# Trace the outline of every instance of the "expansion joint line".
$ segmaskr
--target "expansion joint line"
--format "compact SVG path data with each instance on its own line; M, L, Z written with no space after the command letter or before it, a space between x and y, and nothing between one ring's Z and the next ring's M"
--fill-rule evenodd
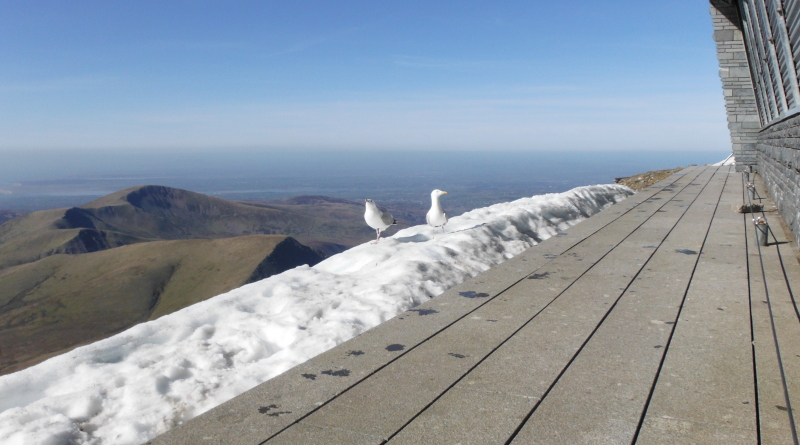
M435 332L401 354L377 368L323 403L284 427L261 442L258 445L264 445L269 441L288 429L304 420L330 403L390 365L426 342L486 305L505 292L531 275L529 274L524 277L519 279L497 293L491 298ZM645 200L622 213L615 219L605 224L576 242L561 254L565 253L579 245L592 236L615 222L635 209L647 200ZM688 173L678 177L666 187L672 187L679 181L689 174ZM699 173L684 186L675 194L676 196L701 174ZM550 260L532 272L533 273L551 262ZM659 209L664 207L668 202L672 201L673 197L663 205ZM662 192L660 191L652 195L654 196ZM402 430L408 423L399 429ZM397 434L396 431L391 437ZM420 414L418 413L414 418Z
M753 318L753 289L750 280L752 277L750 267L750 246L747 239L747 213L742 213L742 222L744 226L744 252L747 259L747 295L750 302L750 348L753 359L753 388L756 398L755 402L756 418L756 435L759 445L761 444L761 405L759 401L758 376L758 361L756 355L756 344L755 321ZM742 201L750 198L743 179L742 181Z
M746 270L747 280L748 298L750 306L749 310L751 337L751 348L754 388L755 404L757 443L761 445L761 427L759 393L758 378L757 353L755 343L755 323L753 313L753 301L751 279L751 274L747 226L748 222L746 213L742 214L742 222L745 228L744 233L744 238L746 259ZM742 186L742 200L749 199L749 195L743 177Z
M658 211L662 209L673 200L700 175L699 173L676 193L667 201L656 209L652 214L639 224L627 235L586 270L582 273L571 283L535 314L524 323L463 374L425 406L387 439L387 442L397 435L444 395L461 381L518 333L527 326L540 314L562 295L571 288L573 284L594 268L603 259L612 252L638 229L648 221L655 216ZM640 203L618 217L614 221L610 222L586 237L584 240L588 238L640 205ZM527 419L527 417L508 440L513 440L521 427ZM577 243L564 252L568 252L581 243ZM544 397L544 395L536 404L533 409L535 410L538 405ZM671 188L679 178L669 185ZM653 195L654 196L661 192L661 190Z
M778 338L770 296L764 264L763 256L761 246L758 242L756 242L765 294L770 317L770 323L774 341L778 363L780 371L785 401L794 444L798 445L798 437L796 427L794 420L790 397ZM754 233L759 229L753 224ZM762 216L766 221L766 216L762 210ZM780 252L777 253L780 257Z
M776 239L776 248L778 253L778 257L781 268L786 286L793 305L794 310L799 323L800 321L800 310L797 303L794 293L792 290L790 281L783 261L781 252L780 245L777 241L777 236L776 238L770 226L769 230L772 234L774 239Z
M709 234L723 193L728 179L728 175L730 171L730 166L725 173L725 178L718 197L717 198L717 203L711 217L698 254L681 301L671 332L667 341L652 384L637 425L636 430L631 442L633 445L637 442L643 426L645 418L654 394L656 385L661 373L676 329L681 316L690 287ZM714 175L718 174L721 168L718 168Z

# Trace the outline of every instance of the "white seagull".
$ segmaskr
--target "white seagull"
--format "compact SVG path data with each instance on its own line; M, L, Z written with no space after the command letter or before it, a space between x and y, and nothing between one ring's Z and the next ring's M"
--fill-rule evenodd
M379 209L373 200L369 199L365 199L365 206L366 208L364 216L365 220L369 226L376 230L377 234L376 241L372 244L377 244L380 238L381 231L386 229L391 225L395 225L398 223L389 212Z
M444 233L444 226L447 222L447 215L443 210L440 203L439 198L442 194L447 194L447 192L436 189L431 192L431 200L432 202L430 210L426 213L426 222L431 226L435 228L438 227L442 227L442 232Z

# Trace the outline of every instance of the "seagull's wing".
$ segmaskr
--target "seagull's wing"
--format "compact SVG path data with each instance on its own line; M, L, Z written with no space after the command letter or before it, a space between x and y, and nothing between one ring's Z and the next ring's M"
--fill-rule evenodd
M448 222L447 215L444 211L443 213L444 217L444 221L442 225L443 226Z
M426 219L426 223L429 225L431 225L430 220L430 215L431 214L427 213L425 219Z
M380 212L381 219L384 224L390 225L394 224L394 218L388 211L382 210Z

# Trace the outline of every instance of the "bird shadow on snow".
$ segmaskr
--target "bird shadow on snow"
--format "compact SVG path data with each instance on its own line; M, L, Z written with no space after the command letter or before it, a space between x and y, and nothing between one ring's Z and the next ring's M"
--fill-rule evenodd
M436 235L443 235L462 232L478 228L486 225L486 223L482 223L471 227L442 233L434 233L434 237L430 237L426 235L420 233L409 236L403 237L399 237L393 238L396 242L401 243L414 243L425 242L435 238Z
M408 243L425 242L431 239L427 236L423 234L416 234L411 236L394 238L395 241L399 243Z

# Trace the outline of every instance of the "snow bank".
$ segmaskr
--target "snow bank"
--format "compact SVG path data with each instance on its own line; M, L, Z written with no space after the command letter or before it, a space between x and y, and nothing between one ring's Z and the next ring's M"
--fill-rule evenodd
M4 444L138 444L249 389L514 256L542 240L633 194L628 188L616 185L580 187L564 193L538 196L478 209L451 219L444 234L425 226L410 227L375 245L365 243L311 267L303 266L237 289L150 322L143 323L117 335L48 360L36 366L0 378L0 441Z
M713 166L724 166L735 165L735 158L733 154L730 154L727 158L722 161L712 164L710 165Z

